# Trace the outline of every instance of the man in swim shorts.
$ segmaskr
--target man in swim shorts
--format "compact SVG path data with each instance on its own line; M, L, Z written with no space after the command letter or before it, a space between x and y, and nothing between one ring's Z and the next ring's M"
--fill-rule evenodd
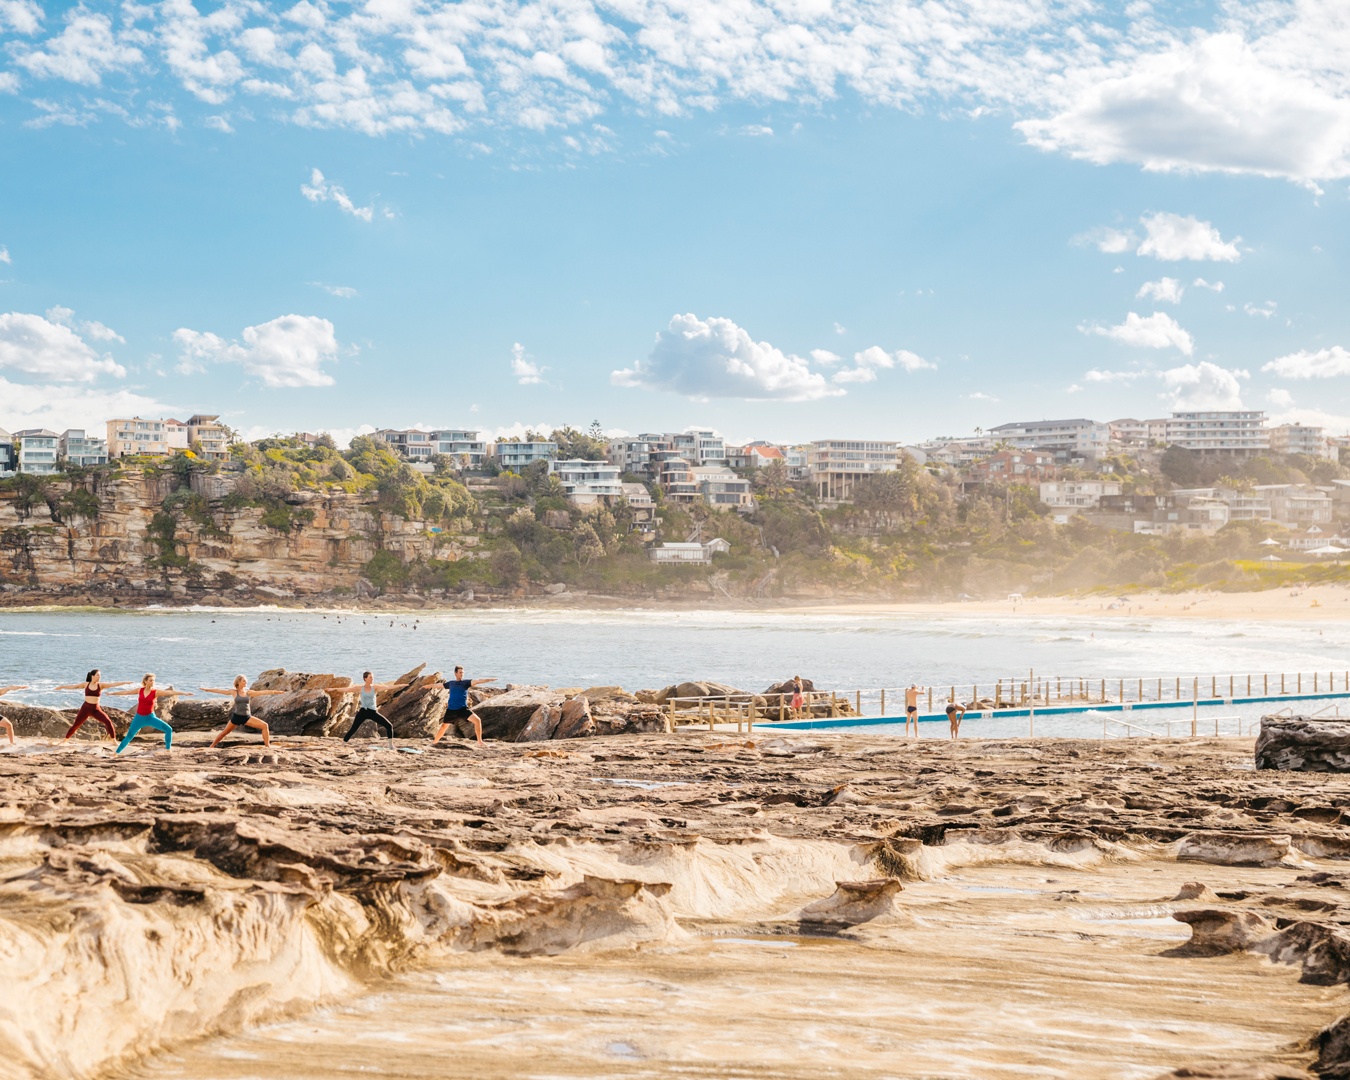
M444 687L449 691L449 698L441 726L431 744L436 744L453 725L458 720L467 719L472 723L479 743L483 743L481 719L469 708L467 697L469 689L481 684L497 681L496 677L467 680L463 678L463 666L456 666L454 670L454 678L443 683Z
M951 738L955 739L959 738L959 730L960 724L966 710L966 706L955 701L948 701L945 711L950 724Z
M912 682L905 692L906 724L906 732L908 736L910 724L913 724L915 737L919 737L918 722L918 699L922 689Z

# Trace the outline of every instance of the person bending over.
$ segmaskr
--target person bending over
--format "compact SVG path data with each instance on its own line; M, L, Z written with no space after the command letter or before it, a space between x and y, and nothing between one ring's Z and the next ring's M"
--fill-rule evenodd
M2 727L7 731L10 745L15 745L14 731L12 723L4 717L0 717L0 727ZM5 687L0 687L0 698L11 691L29 689L28 686L12 685Z
M951 700L947 705L945 710L950 726L950 739L958 739L960 725L966 710L966 705Z
M140 689L135 690L113 691L110 696L129 696L135 694L138 698L136 712L125 736L117 748L116 753L120 754L135 736L146 726L163 732L166 752L171 753L173 729L168 723L153 713L159 697L167 698L171 704L176 697L193 695L175 690L172 686L162 691L155 689L155 674L146 674L143 678Z
M481 720L469 707L467 697L469 689L481 684L497 681L496 677L471 680L463 679L463 666L456 666L454 670L454 679L442 683L449 692L449 698L441 726L432 742L434 746L453 725L456 720L467 719L472 723L479 743L483 743Z
M383 729L389 742L390 749L393 749L394 732L391 722L377 711L377 692L397 688L403 684L394 683L374 685L372 672L366 670L363 674L363 682L359 685L327 689L327 693L334 696L358 693L358 710L348 731L344 737L344 742L349 742L366 720L371 720Z
M270 729L268 723L251 715L251 701L254 697L277 695L286 692L277 690L247 690L247 679L243 674L235 676L232 689L207 688L199 687L200 692L231 696L233 700L233 707L224 729L209 746L216 748L228 734L236 728L246 726L261 730L264 746L270 746Z

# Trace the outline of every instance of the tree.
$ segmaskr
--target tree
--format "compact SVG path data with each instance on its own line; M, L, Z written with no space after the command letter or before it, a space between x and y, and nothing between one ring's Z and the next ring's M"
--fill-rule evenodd
M766 494L771 498L776 498L789 487L789 479L786 464L780 459L774 458L761 471L761 478Z
M1160 460L1160 468L1164 475L1178 487L1185 488L1194 486L1198 476L1198 467L1193 454L1190 450L1174 444L1165 451Z
M552 431L550 439L558 445L558 458L564 460L573 459L597 461L605 460L608 444L604 439L577 430L569 425Z
M497 573L503 584L509 587L517 584L522 576L524 565L520 550L515 544L507 541L500 544L493 555L491 563L493 571Z
M327 431L322 431L317 435L316 442L316 446L322 447L333 450L337 450L336 442L333 436Z
M594 527L589 523L582 523L573 533L576 556L579 565L588 568L593 560L604 555L605 549L598 536Z

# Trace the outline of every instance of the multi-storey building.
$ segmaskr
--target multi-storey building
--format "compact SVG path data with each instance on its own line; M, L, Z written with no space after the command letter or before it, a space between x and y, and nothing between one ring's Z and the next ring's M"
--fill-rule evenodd
M1070 460L1075 456L1094 461L1107 451L1110 439L1110 426L1083 418L1071 419L1008 423L991 429L989 435L995 442L1004 441L1016 448L1058 451L1057 459Z
M58 449L60 458L73 465L88 466L107 464L108 454L106 441L97 437L87 436L84 429L68 429L59 436Z
M1176 532L1211 535L1229 522L1228 505L1220 499L1172 492L1166 495L1119 494L1102 496L1095 508L1083 511L1083 516L1092 524L1119 531L1158 535Z
M1032 450L1005 450L991 455L971 465L969 474L971 480L979 483L996 482L1028 484L1054 480L1058 474L1053 453L1044 451Z
M762 468L774 461L780 461L786 465L786 456L783 450L776 446L766 443L752 443L745 446L726 448L727 460L728 465L733 468Z
M898 444L893 442L854 441L849 440L818 440L812 442L808 457L809 477L820 499L846 500L851 498L853 489L857 482L871 475L895 469L898 461Z
M663 458L659 465L658 481L662 489L666 501L674 503L696 503L701 497L701 491L696 479L692 466L682 458L672 456Z
M23 429L13 434L16 471L21 473L40 474L52 474L58 472L59 438L56 432L45 429Z
M499 467L503 470L519 473L523 469L539 461L548 461L555 458L557 453L557 443L550 441L501 441L491 445L491 451Z
M170 452L177 450L187 450L189 446L189 436L188 425L173 418L164 419L165 426L166 442Z
M1329 458L1333 456L1323 428L1291 424L1286 424L1268 428L1269 448L1272 453L1285 454L1301 454L1317 458Z
M412 461L427 461L436 454L432 433L415 429L381 429L372 433L370 437L385 443L391 451Z
M151 421L134 417L116 419L107 421L107 446L110 459L134 455L165 456L171 451L167 441L167 427L165 421Z
M230 457L228 437L224 427L220 424L218 415L204 414L194 414L187 422L188 444L200 444L200 455L209 460L226 460Z
M809 462L810 446L800 445L784 448L784 458L790 480L803 480L808 478L810 467Z
M0 427L0 478L12 475L15 469L14 438L10 433Z
M1174 412L1166 427L1166 442L1206 456L1244 458L1267 452L1269 448L1269 436L1264 426L1265 414L1261 411L1239 410Z
M1115 445L1127 448L1146 447L1149 441L1149 422L1130 418L1124 418L1108 422L1110 442Z
M735 508L739 511L751 511L754 504L750 489L750 482L739 477L730 468L722 466L702 466L693 468L694 480L704 501L715 509Z
M444 454L454 457L458 462L467 459L468 467L475 468L481 465L486 447L480 436L480 431L463 429L439 429L430 433L435 454Z
M718 432L708 429L690 428L681 433L667 433L662 437L668 447L677 451L692 465L702 466L726 463L726 450L723 438Z
M592 461L579 459L549 460L549 472L558 478L569 501L576 505L590 505L599 502L609 505L623 495L623 487L619 479L620 469L608 461Z
M1191 489L1176 489L1171 493L1179 498L1192 499L1219 499L1229 507L1229 521L1255 521L1264 522L1274 520L1270 498L1256 491L1245 491L1224 487L1210 487Z
M1276 484L1272 485L1256 485L1253 490L1256 494L1269 500L1272 516L1275 521L1290 528L1297 527L1305 529L1314 524L1320 525L1330 523L1333 518L1333 500L1328 494L1309 485L1291 484Z
M611 440L606 449L607 459L620 468L621 472L639 475L652 476L652 454L670 449L665 436L659 434L643 433L633 437Z

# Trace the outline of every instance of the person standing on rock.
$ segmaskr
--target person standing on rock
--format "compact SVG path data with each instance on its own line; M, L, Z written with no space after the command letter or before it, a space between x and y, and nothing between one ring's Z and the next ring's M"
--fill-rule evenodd
M233 700L233 707L224 729L210 745L211 749L217 747L227 735L237 727L246 726L261 730L264 747L270 747L270 728L266 722L251 715L251 699L258 696L268 696L281 694L286 691L274 690L247 690L247 678L242 674L235 677L232 690L199 687L200 692L231 696Z
M128 681L109 683L102 683L100 669L94 669L87 673L85 683L59 686L55 690L84 690L84 700L75 720L62 741L69 741L88 719L97 719L106 729L111 740L117 739L112 721L99 704L100 695L105 690L115 687L134 685Z
M359 693L357 713L343 741L349 742L366 720L371 720L384 730L389 742L389 749L394 749L393 741L394 735L392 723L377 710L377 692L399 688L405 684L391 683L377 685L373 683L373 673L365 670L362 684L347 687L331 688L325 691L332 696Z
M172 686L162 691L155 689L155 674L149 673L143 677L140 688L136 690L113 691L111 696L128 696L134 694L138 697L136 712L125 736L117 748L116 754L120 754L135 736L146 726L163 732L166 752L171 753L173 729L167 722L154 715L154 710L158 698L162 696L170 701L181 696L194 696L189 693L177 691Z
M497 681L497 677L468 680L463 679L463 666L455 666L453 679L442 683L449 692L447 707L441 726L433 740L432 746L438 742L457 720L467 719L472 723L479 743L483 744L481 720L469 707L467 697L468 691L477 685Z
M4 717L0 717L0 725L7 731L10 745L15 745L14 731L12 723ZM12 685L6 687L0 688L0 698L11 691L29 689L28 686Z
M912 683L905 691L906 721L906 735L908 736L911 722L914 728L914 737L919 737L918 718L918 699L922 690L916 683Z

